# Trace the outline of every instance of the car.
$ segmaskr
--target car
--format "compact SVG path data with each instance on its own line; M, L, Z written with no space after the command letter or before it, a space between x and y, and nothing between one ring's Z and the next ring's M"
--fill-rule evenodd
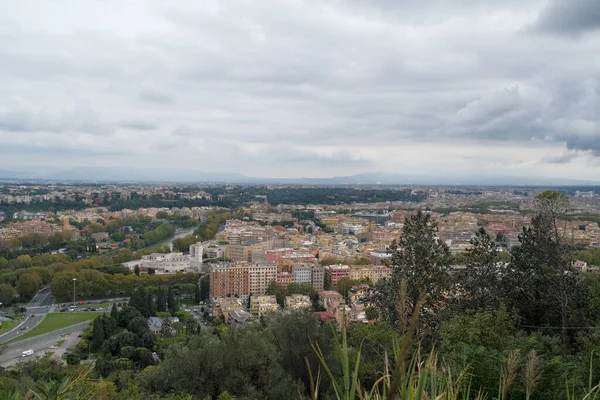
M24 326L19 329L22 331L28 329L26 328L28 327Z
M83 301L79 301L78 304L81 305L85 304L85 302Z
M33 314L30 315L31 318L35 318L35 315Z

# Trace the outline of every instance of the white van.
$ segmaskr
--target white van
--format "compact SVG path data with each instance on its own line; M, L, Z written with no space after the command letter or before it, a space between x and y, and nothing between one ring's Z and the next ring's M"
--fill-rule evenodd
M22 357L27 357L33 355L34 351L30 349L30 350L23 351L22 353Z

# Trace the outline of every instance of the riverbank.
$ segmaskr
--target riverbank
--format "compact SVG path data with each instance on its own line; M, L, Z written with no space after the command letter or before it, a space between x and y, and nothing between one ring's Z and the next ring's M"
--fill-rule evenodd
M174 240L180 238L190 235L196 230L198 226L196 226L189 228L176 228L175 235L169 238L164 239L159 242L147 247L142 250L151 252L163 247L167 246L172 250L173 249L172 245Z

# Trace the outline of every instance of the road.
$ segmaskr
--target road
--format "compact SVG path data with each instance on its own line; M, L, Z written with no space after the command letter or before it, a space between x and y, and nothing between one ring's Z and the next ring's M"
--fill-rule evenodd
M8 332L1 336L0 337L0 342L4 343L13 339L24 332L29 330L34 327L43 320L44 317L51 311L53 302L50 291L50 287L40 290L27 306L25 307L27 310L26 315L26 319L22 322L18 328Z
M5 368L22 361L28 361L34 358L43 356L47 353L53 353L53 358L60 359L62 355L66 352L68 348L74 347L81 338L77 337L81 334L81 330L68 333L62 335L58 334L48 334L34 342L28 344L26 349L20 346L9 346L0 356L0 366ZM22 357L22 351L32 349L34 352L33 356L26 357ZM55 347L55 346L59 340L64 340L64 343L59 347ZM51 346L56 348L50 348Z

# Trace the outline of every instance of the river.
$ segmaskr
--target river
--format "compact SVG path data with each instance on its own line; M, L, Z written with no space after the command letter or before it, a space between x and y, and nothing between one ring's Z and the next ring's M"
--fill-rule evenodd
M164 239L161 241L145 248L144 250L152 251L165 246L169 246L170 249L173 250L172 245L175 239L184 237L192 234L197 227L197 226L189 228L177 228L173 237Z

